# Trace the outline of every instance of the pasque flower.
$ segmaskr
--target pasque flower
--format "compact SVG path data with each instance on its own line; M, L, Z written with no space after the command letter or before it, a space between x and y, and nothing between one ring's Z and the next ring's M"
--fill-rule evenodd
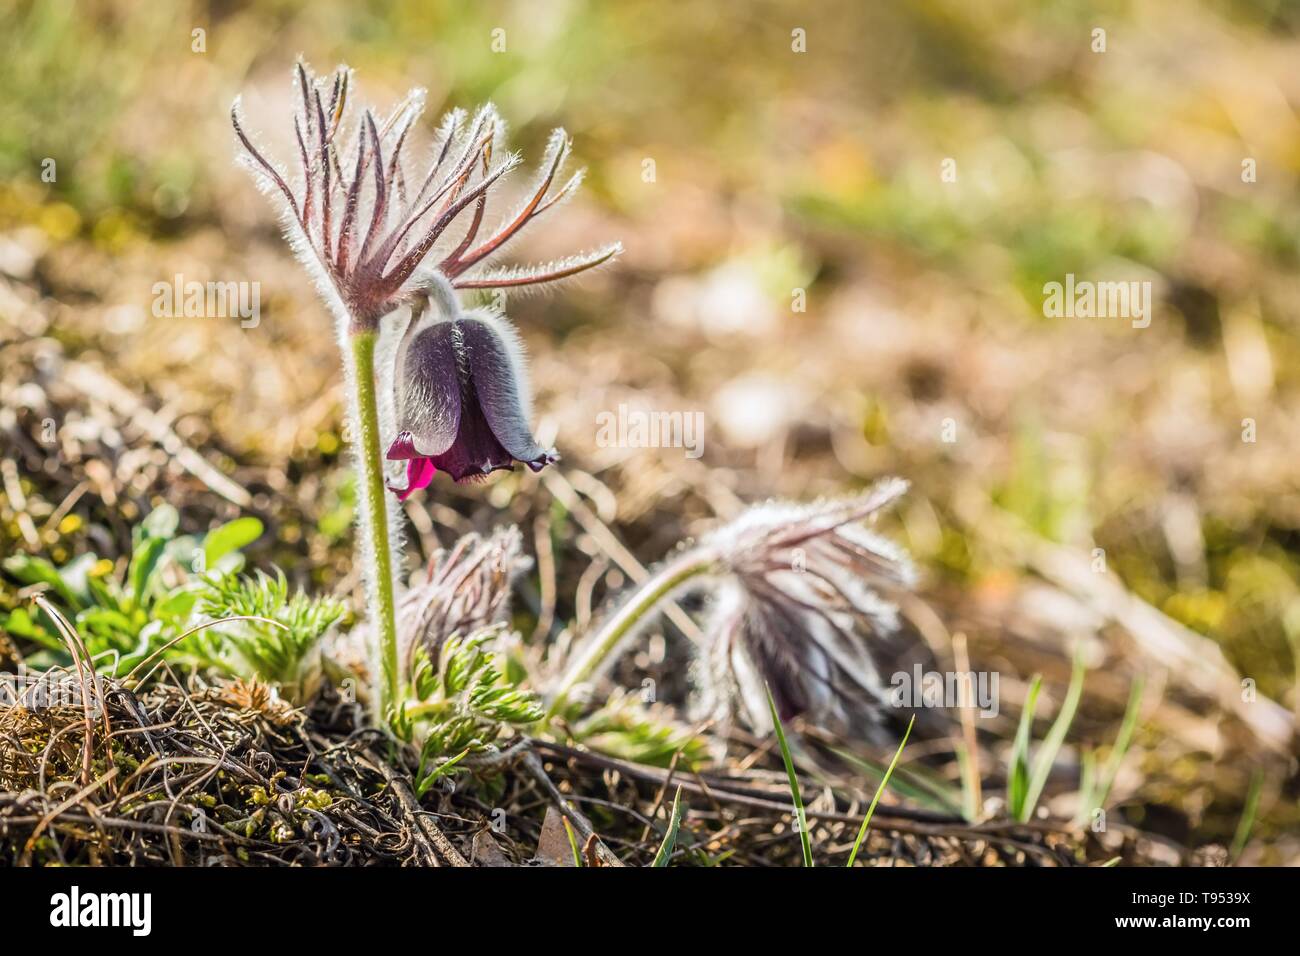
M318 81L301 62L295 69L300 104L293 121L299 168L295 184L255 146L240 121L238 99L232 109L232 123L244 151L243 159L266 191L281 200L286 226L296 250L330 293L340 297L353 326L374 328L380 318L407 302L426 285L429 266L458 290L530 286L567 278L607 261L622 249L617 243L566 260L518 268L492 269L486 263L526 226L571 195L582 181L582 170L557 186L571 144L562 128L552 132L537 182L524 199L483 240L478 237L487 217L490 191L520 164L519 155L510 153L493 162L501 150L504 126L491 103L481 108L469 123L463 109L449 112L439 126L427 170L418 178L407 178L411 133L424 108L425 90L415 88L382 120L367 108L350 131L346 125L352 73L341 66L329 81ZM452 225L467 214L468 224L455 244L441 241Z
M887 674L915 648L915 642L894 640L899 624L897 610L882 594L907 590L915 579L905 550L861 525L903 494L907 482L887 478L855 498L802 505L776 502L757 506L662 564L572 655L551 694L550 715L560 712L569 694L607 669L664 602L682 591L704 590L713 598L704 638L704 656L695 674L706 708L721 714L735 710L760 732L771 730L768 689L783 720L802 714L813 725L856 739L872 739L889 719Z
M717 706L732 705L757 731L771 730L766 687L783 722L801 714L815 725L851 739L875 739L890 717L888 675L899 667L899 659L915 651L912 641L894 641L899 628L897 608L882 596L881 590L903 591L914 584L914 571L901 547L861 525L905 492L907 483L892 478L853 498L802 505L774 503L756 507L715 534L706 545L715 548L725 568L707 630L707 656L701 671L707 698Z
M480 478L498 469L509 469L517 460L537 471L557 458L554 451L541 448L528 427L528 390L519 340L504 316L481 310L462 314L450 289L444 295L429 297L427 306L416 308L398 349L395 382L398 434L386 453L389 460L407 460L407 487L394 489L402 500L429 483L437 470L448 472L455 481Z
M319 81L300 62L293 77L299 102L292 123L299 172L290 176L255 146L240 120L238 99L231 110L242 161L281 209L286 235L335 317L350 385L349 417L357 439L356 460L363 506L358 510L359 546L374 626L371 651L380 688L376 700L379 717L399 729L403 684L399 662L395 568L398 539L389 529L400 517L384 489L381 431L389 438L388 458L408 461L408 480L401 497L427 484L438 467L460 480L524 461L536 470L555 457L535 443L527 426L527 392L519 346L504 316L488 312L461 313L457 290L524 287L566 279L611 259L620 249L618 243L558 262L508 269L493 268L489 263L520 231L574 192L582 178L581 171L559 185L570 142L562 129L552 132L537 181L524 197L480 237L488 218L490 193L520 162L503 149L504 126L491 104L472 116L454 109L441 122L424 172L409 169L412 133L424 108L424 90L413 90L383 120L367 108L353 124L347 120L352 76L346 67ZM375 367L381 319L411 307L396 369ZM381 422L376 380L394 383L400 422Z

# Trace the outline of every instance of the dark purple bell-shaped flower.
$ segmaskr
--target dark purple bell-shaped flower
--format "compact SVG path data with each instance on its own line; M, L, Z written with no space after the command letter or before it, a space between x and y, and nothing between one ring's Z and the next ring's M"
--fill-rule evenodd
M529 395L521 345L515 332L504 316L482 310L463 313L454 304L454 294L448 288L439 305L420 310L413 316L396 354L395 399L398 434L386 453L389 460L407 460L407 487L389 487L404 501L414 490L427 486L438 469L447 472L457 482L484 477L494 471L511 468L516 461L523 462L535 472L557 459L554 449L544 449L536 442L529 427Z

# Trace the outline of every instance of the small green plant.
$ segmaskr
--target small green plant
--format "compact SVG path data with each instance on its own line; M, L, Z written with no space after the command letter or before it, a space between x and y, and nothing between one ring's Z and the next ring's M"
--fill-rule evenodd
M1079 805L1075 820L1080 823L1093 809L1103 807L1115 780L1132 740L1138 721L1144 688L1144 679L1139 675L1134 681L1116 740L1103 767L1098 772L1095 753L1090 749L1083 752Z
M493 625L465 638L455 634L444 642L436 665L422 646L413 655L411 686L416 698L402 709L396 727L403 739L420 741L420 762L416 777L417 790L425 789L437 778L469 767L461 765L466 757L497 752L496 741L512 731L535 723L543 717L543 707L536 696L505 676L505 667L494 647L504 630L504 625Z
M1044 790L1056 757L1073 721L1082 692L1086 670L1080 655L1076 654L1069 686L1062 707L1042 743L1031 768L1029 753L1032 726L1042 682L1041 674L1034 676L1021 717L1013 747L1008 783L1008 809L1014 819L1025 823L1031 818Z
M599 752L636 763L667 768L675 758L684 768L698 768L707 763L709 758L707 746L703 739L690 728L643 704L635 694L616 687L604 705L587 715L579 717L582 705L569 705L573 716L568 721L569 734L573 740Z
M436 781L451 773L471 752L467 749L449 759L445 760L430 768L427 761L428 751L422 752L420 765L414 778L417 797L423 797Z
M1073 664L1071 679L1063 705L1041 746L1029 782L1025 804L1018 819L1027 820L1032 816L1048 780L1056 757L1073 721L1082 693L1086 668L1077 654Z
M579 848L576 834L570 822L566 816L562 821L567 837L574 862L574 866L580 868L584 865L582 856Z
M237 572L243 565L242 549L262 535L262 523L249 516L222 525L203 536L177 535L179 517L174 507L159 506L133 529L133 550L122 574L114 574L114 564L88 552L59 568L41 557L17 554L4 560L4 570L23 585L45 585L56 603L69 615L100 672L120 677L186 630L198 602L211 584ZM20 606L0 620L0 625L10 634L39 644L44 650L28 659L36 667L70 663L65 643L58 635L56 624L43 612L32 613ZM205 656L199 643L188 641L167 650L167 658L205 666L221 663Z
M291 700L299 703L309 696L316 649L327 630L345 614L342 602L312 597L301 592L291 593L282 574L250 577L239 574L245 562L241 550L262 535L263 525L256 517L240 517L201 536L178 535L179 515L170 505L155 508L133 531L133 551L121 575L114 573L114 564L89 552L60 567L31 555L14 555L4 562L4 570L25 585L45 585L49 599L66 613L100 673L119 678L161 661L274 684ZM8 633L36 643L43 649L27 658L31 667L71 664L66 643L48 612L17 607L0 621Z
M195 637L209 646L209 657L222 659L237 676L254 676L263 681L278 685L288 699L301 703L311 695L313 677L318 669L318 649L322 636L345 615L345 605L332 598L311 597L301 591L291 594L282 571L273 577L259 570L255 577L230 575L210 584L199 605L199 613L211 619L247 618L214 627Z
M1018 821L1026 804L1029 784L1029 750L1031 739L1032 725L1042 681L1041 675L1035 674L1032 680L1015 736L1009 765L1007 790L1008 804L1011 815Z

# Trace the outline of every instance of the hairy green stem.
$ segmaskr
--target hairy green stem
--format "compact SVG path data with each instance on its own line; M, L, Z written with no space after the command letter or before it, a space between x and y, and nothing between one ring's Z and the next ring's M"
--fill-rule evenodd
M670 562L640 585L630 598L578 652L558 684L543 721L549 721L558 713L575 687L593 677L602 667L612 663L612 656L619 646L647 616L659 604L690 579L716 570L716 557L711 549L701 548L689 551Z
M360 546L363 560L369 572L366 576L371 624L372 658L378 662L381 676L375 696L378 720L384 725L392 725L399 699L398 643L396 625L392 555L385 486L381 454L374 362L377 332L367 330L352 333L351 354L359 446L358 459L359 490L365 512L364 531Z

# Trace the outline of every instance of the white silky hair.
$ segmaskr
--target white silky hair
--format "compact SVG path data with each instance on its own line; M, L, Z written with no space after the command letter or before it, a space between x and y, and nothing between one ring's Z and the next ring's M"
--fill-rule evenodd
M915 571L903 548L858 524L904 492L906 482L885 479L862 496L800 505L778 501L756 506L705 539L717 549L726 572L716 583L706 626L708 644L696 673L696 713L725 720L731 707L758 733L772 730L761 660L786 663L806 698L806 713L817 722L851 726L887 704L888 691L873 652L873 637L896 634L900 624L897 607L876 591L875 585L909 588L915 583ZM841 563L846 545L866 564L851 568ZM837 674L854 689L845 696L835 690L832 678ZM804 566L795 568L794 550L801 550ZM770 601L786 608L779 616Z
M381 448L386 450L395 438L397 430L397 414L395 390L397 375L397 363L401 357L405 331L415 319L416 306L404 305L380 319L375 358L377 398ZM384 469L386 478L399 479L404 477L405 461L390 461L385 458Z
M402 323L403 333L398 336L398 343L410 342L417 334L434 325L449 321L466 320L479 321L494 331L503 346L516 384L524 418L530 421L533 413L532 394L526 349L521 336L504 312L484 307L463 311L458 294L446 278L434 268L417 273L422 295L427 299L428 306L416 312L412 320ZM395 351L391 368L396 369L404 354ZM392 437L397 433L393 424ZM391 385L387 391L393 392Z
M504 348L517 386L518 395L525 420L531 421L533 412L532 397L526 352L523 340L514 326L503 312L482 308L465 313L464 318L479 321L491 328L496 333Z

